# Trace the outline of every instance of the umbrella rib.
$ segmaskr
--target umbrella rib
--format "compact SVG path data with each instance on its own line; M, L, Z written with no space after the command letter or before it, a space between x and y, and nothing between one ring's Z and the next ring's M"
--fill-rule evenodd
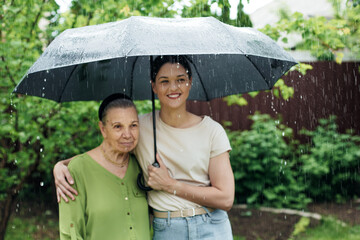
M257 65L253 63L249 57L248 59L248 55L244 53L245 52L241 50L236 43L237 43L236 39L234 38L232 34L230 34L230 32L227 26L223 29L226 29L226 31L231 38L234 42L234 45L236 45L238 50L244 54L244 55L251 63L262 77L266 83L269 88L270 88L270 82L267 81L265 77L261 72L260 70L259 72L259 68L256 66ZM223 25L223 23L215 21L220 25Z
M68 78L67 79L63 89L62 90L61 94L60 94L58 102L61 102L62 97L69 82L75 70L79 65L78 63L77 65L75 65Z
M222 28L223 26L229 38L231 38L233 42L234 46L236 46L236 47L241 53L245 54L243 50L240 48L239 47L237 43L238 41L234 38L233 34L231 34L228 28L228 26L220 21L215 21L217 25L221 26ZM214 20L217 20L215 17Z
M199 80L204 91L206 99L206 101L210 101L210 99L205 88L205 86L202 80L201 75L200 75L198 70L196 66L191 59L187 56L184 57L193 65L193 66L195 70L199 77Z
M262 77L263 79L266 83L269 88L270 88L270 82L266 80L266 78L261 72L257 66L258 65L254 64L248 56L249 55L244 55L254 67L257 71Z
M138 59L138 57L137 55L133 63L131 72L130 87L130 96L129 96L132 100L133 98L133 85L134 83L133 78L135 65Z

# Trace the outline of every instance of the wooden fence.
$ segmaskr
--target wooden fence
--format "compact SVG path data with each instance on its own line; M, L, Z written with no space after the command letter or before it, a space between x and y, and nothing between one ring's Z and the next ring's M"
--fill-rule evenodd
M232 130L242 130L249 129L252 122L247 117L253 114L257 111L269 114L275 118L279 113L282 118L282 122L293 129L295 137L301 140L302 136L299 136L299 130L304 128L312 130L318 125L318 119L327 118L331 115L337 115L337 123L341 132L343 132L347 129L353 130L355 134L360 135L360 76L359 72L360 62L346 62L339 64L332 62L310 62L313 67L304 77L296 71L292 72L283 78L286 84L294 88L294 97L288 100L279 99L273 95L272 91L262 92L257 96L253 98L246 94L243 96L249 101L247 106L229 106L221 99L216 99L208 102L188 101L188 110L199 115L211 115L217 122L232 121Z

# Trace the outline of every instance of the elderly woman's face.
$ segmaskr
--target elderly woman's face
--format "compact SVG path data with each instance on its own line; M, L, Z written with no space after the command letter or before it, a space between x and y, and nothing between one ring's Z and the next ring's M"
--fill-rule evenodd
M101 131L105 141L111 146L113 151L126 152L133 150L136 146L138 142L139 134L139 123L138 116L136 110L132 107L127 108L112 108L107 111L105 118L105 125L101 123L100 124Z

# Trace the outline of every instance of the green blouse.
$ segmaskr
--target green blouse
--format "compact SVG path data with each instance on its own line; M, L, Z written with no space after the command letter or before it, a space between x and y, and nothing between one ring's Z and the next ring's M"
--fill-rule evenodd
M73 187L78 191L78 195L74 201L70 200L67 204L63 199L59 205L59 223L60 239L70 239L72 240L83 239L89 240L93 239L97 240L132 239L150 239L149 226L148 206L145 193L138 188L136 183L136 179L140 169L134 156L131 155L126 175L122 179L111 173L104 168L93 159L86 153L73 158L68 167L75 182Z

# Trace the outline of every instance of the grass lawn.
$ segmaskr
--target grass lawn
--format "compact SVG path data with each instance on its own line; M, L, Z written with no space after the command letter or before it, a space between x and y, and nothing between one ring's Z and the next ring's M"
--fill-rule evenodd
M325 218L317 227L305 229L303 232L298 234L291 239L296 240L341 240L360 240L360 225L352 226L347 225L340 222L334 218Z
M8 225L7 231L5 236L5 240L55 240L59 239L58 224L57 216L56 218L51 211L47 211L41 216L30 216L24 217L20 216L16 216L11 219Z

